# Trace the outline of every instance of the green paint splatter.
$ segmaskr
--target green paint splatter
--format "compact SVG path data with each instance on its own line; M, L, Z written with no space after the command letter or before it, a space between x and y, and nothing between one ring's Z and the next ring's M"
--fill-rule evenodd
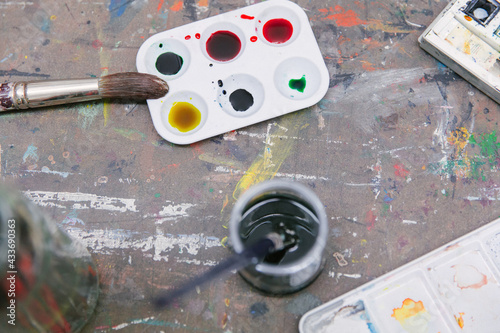
M498 151L500 148L500 143L497 142L497 138L496 131L491 132L493 133L488 134L486 133L480 134L478 138L472 133L468 141L472 144L476 144L481 148L481 152L482 156L486 157L490 163L496 163L496 160L499 155Z
M304 75L299 79L291 79L289 82L289 87L302 93L304 92L306 86L306 82L305 75Z
M81 128L86 129L90 127L94 120L96 116L102 113L102 104L91 103L86 105L84 104L78 105L77 103L76 106L78 110L78 117L79 125Z
M156 197L154 198L158 198L162 196L161 195L160 193L156 193L154 196Z
M380 215L381 217L385 217L388 216L388 213L390 209L390 205L386 203L385 202L382 206L382 211L381 209Z
M215 190L212 188L210 188L209 191L211 193Z
M114 131L119 134L130 140L135 141L143 141L146 139L146 135L143 133L137 130L133 129L128 129L114 128Z

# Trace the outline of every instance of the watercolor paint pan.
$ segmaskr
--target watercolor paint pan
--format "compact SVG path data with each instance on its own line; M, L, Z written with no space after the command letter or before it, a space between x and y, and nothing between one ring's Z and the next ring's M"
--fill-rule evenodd
M431 252L426 255L324 304L304 314L299 323L300 333L343 332L442 332L497 332L500 324L500 218L485 226Z
M329 74L306 14L298 5L286 0L270 0L198 21L153 35L142 44L137 54L136 65L139 72L154 74L168 82L171 91L163 98L147 101L155 129L166 140L176 144L188 144L267 120L314 105L326 94L329 84Z

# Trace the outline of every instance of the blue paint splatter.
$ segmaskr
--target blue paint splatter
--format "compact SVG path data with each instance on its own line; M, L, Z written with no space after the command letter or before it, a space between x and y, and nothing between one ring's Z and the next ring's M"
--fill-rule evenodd
M110 4L108 8L112 19L114 18L121 17L124 13L127 7L131 2L127 0L111 0Z
M254 319L255 318L256 318L266 314L269 310L265 302L257 302L250 307L250 313Z
M384 202L388 203L394 201L392 200L395 200L386 194L383 199Z
M35 162L39 160L39 158L37 152L37 147L33 145L30 145L27 149L23 156L23 163L27 163L25 162L30 158L34 160Z

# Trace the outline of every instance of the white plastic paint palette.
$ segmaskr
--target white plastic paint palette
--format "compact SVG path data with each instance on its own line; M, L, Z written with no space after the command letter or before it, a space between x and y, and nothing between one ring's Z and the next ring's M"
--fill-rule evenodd
M156 75L169 83L170 91L164 98L147 101L155 129L165 140L178 144L188 144L311 106L318 102L326 94L329 83L329 75L306 14L297 4L283 0L270 0L153 35L139 49L136 63L138 71Z
M306 313L301 319L299 327L301 333L342 332L442 332L499 332L500 323L500 218L491 223L402 267Z

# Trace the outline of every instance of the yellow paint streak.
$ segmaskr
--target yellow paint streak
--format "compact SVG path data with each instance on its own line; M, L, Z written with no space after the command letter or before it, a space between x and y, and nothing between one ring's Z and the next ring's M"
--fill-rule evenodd
M402 307L400 308L393 309L393 313L394 314L390 315L403 325L407 319L408 319L426 311L422 301L416 302L408 298L403 301Z
M243 167L242 163L236 160L231 159L222 157L220 156L216 156L213 154L207 153L203 153L197 157L204 162L206 162L217 165L225 165L234 168L238 168L238 169Z
M223 206L221 210L221 214L222 213L228 204L229 203L229 199L227 194L226 194L223 204Z
M220 241L221 247L222 245L225 249L226 248L227 240L228 242L228 237L226 236Z
M111 56L111 54L101 47L99 53L99 57L102 73L101 71L101 76L107 75L108 73L108 66L110 62ZM107 126L107 124L109 117L110 105L107 101L103 101L103 110L104 126ZM100 26L98 24L97 29L97 36L99 40L104 40L106 37L103 32Z
M467 41L464 43L464 47L463 49L464 53L468 54L469 56L471 53L471 46L469 41Z
M294 140L290 137L296 137L303 125L296 125L300 123L297 114L291 114L290 116L282 117L280 124L268 124L276 129L273 134L268 133L263 154L256 158L237 184L232 196L236 201L241 194L247 190L251 186L273 178L279 170L282 164L290 154L294 145ZM272 137L278 137L278 139L272 139Z
M416 30L414 29L407 29L395 26L393 26L381 20L370 20L367 25L367 29L375 31L375 30L379 30L383 31L387 33L410 33Z

